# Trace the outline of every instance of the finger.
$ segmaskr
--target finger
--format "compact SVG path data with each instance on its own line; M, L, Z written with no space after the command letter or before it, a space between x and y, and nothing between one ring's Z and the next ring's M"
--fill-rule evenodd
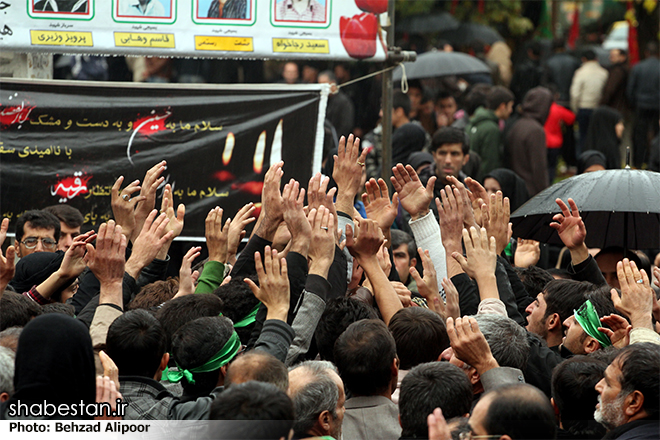
M572 216L574 217L578 217L580 216L579 211L577 205L572 198L569 198L568 201L570 208L572 212Z
M266 275L271 275L273 272L273 255L271 247L267 245L264 251L264 270Z
M285 258L281 258L279 262L280 270L282 278L283 278L288 281L288 272L287 263Z
M254 256L255 262L255 269L256 271L261 285L261 282L265 277L264 267L262 261L261 254L257 251Z
M386 182L381 178L379 178L377 183L382 197L387 198L389 201L389 191Z
M113 199L115 199L119 197L120 189L124 179L124 176L119 176L113 185L111 189L112 200Z
M651 287L649 278L645 270L641 268L640 272L641 278L643 281L643 283L644 287L649 288Z
M410 267L409 272L410 274L413 278L418 286L419 286L423 283L423 279L422 278L415 267Z
M249 287L255 296L255 297L259 298L260 290L260 289L252 280L248 278L244 278L244 281Z
M561 199L557 198L555 201L561 210L564 217L568 217L572 215L571 214L568 208L568 207Z
M101 376L97 376L96 379L96 402L102 402L103 392L103 384L104 386L103 377Z
M621 299L616 289L612 288L610 292L611 293L611 297L614 307L618 310L621 304Z
M335 157L335 164L340 158L342 161L345 155L346 141L346 137L342 135L339 140L338 145L338 153Z
M453 258L460 264L464 271L466 270L467 266L467 261L464 256L457 252L453 252L452 255Z

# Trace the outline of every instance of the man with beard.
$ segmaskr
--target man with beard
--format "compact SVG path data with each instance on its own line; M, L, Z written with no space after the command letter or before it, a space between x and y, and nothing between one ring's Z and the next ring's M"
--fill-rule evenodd
M604 439L660 439L660 346L652 343L640 343L631 345L623 349L605 371L604 377L595 387L599 394L598 401L594 415L595 420L610 430Z

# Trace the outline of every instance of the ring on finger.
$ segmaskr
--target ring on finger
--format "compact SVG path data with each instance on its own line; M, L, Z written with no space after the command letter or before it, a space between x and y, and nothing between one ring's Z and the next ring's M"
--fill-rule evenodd
M130 195L128 194L124 194L121 196L123 200L128 201L130 200Z
M324 231L328 231L330 229L327 227L322 226L321 229L326 230Z
M357 164L362 167L366 166L365 165L365 163L363 162L357 161Z
M643 279L640 279L635 282L638 284L643 284Z

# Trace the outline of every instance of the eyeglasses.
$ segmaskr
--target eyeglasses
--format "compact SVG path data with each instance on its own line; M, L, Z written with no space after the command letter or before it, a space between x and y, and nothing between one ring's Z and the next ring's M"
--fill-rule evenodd
M502 436L498 435L473 435L471 431L466 431L468 432L463 432L459 433L459 440L466 440L485 439L498 439Z
M39 241L41 240L42 246L46 249L53 249L57 245L56 241L48 237L44 238L36 237L29 237L20 242L28 249L33 249L37 247Z

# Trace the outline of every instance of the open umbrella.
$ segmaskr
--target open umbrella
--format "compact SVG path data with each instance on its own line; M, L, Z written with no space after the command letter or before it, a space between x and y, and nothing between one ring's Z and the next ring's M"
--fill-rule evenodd
M610 246L619 246L625 249L647 249L660 247L660 173L640 170L621 169L586 173L562 181L546 189L531 199L511 215L514 237L527 238L550 244L562 244L557 232L549 226L554 215L561 212L555 201L558 197L565 202L569 197L574 199L587 229L586 245L593 248L602 248Z
M487 64L472 56L458 52L431 51L422 54L418 56L416 61L403 63L408 79L415 79L432 78L441 76L456 75L463 75L479 73L485 73L490 74L491 70ZM397 67L393 73L393 80L396 81L400 80L402 76L402 67Z
M441 13L416 15L404 18L396 23L396 32L419 33L429 33L453 30L458 28L460 24L452 15L446 12Z
M491 45L498 41L503 41L504 39L494 28L476 23L462 23L456 30L445 30L438 35L438 38L449 40L454 46L459 46L468 44L475 40L480 40L486 44Z

